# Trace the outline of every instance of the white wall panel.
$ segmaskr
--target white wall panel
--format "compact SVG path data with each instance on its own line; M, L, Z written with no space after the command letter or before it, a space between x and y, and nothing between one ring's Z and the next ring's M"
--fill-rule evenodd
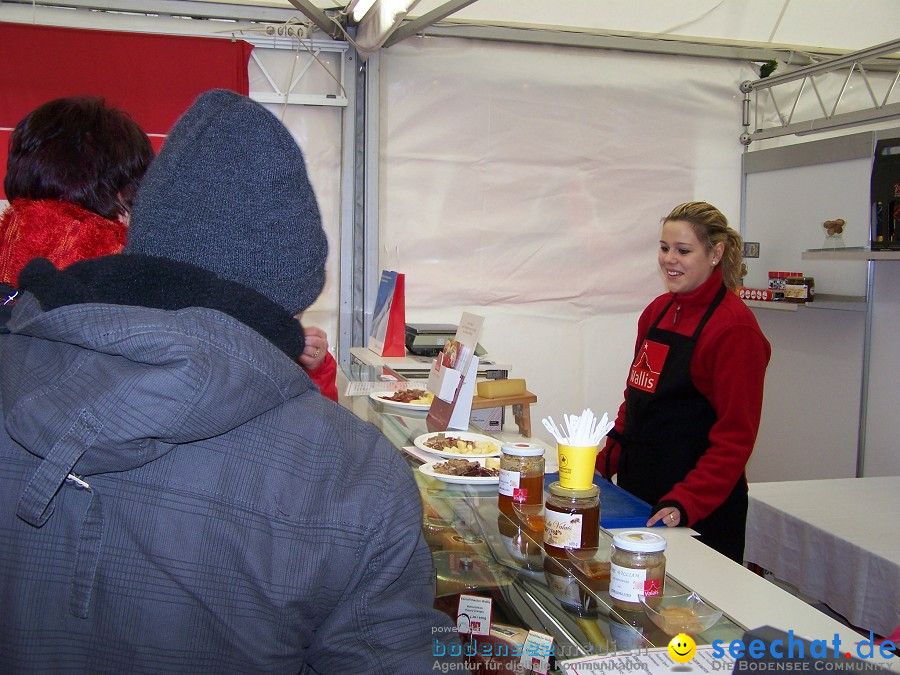
M265 105L268 109L282 121L297 141L303 152L309 174L317 199L329 246L329 254L326 266L326 283L320 296L304 315L303 324L322 327L329 335L329 347L334 354L335 337L338 333L337 320L339 301L340 259L340 235L341 119L343 109L317 106L283 105ZM285 64L283 77L289 77L289 65Z

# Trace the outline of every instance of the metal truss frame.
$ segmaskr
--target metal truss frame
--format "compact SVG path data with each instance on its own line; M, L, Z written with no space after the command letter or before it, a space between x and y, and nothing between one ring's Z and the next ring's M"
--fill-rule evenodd
M350 47L346 42L304 39L279 39L275 42L261 38L241 36L245 40L255 46L250 56L271 87L272 91L250 90L250 97L261 103L282 103L308 105L345 107L349 104L345 85L348 81L347 72L348 65L347 52ZM267 51L290 49L308 56L307 61L292 73L291 80L286 87L278 84L271 74L266 62ZM335 80L335 92L314 94L306 93L295 93L295 89L313 65L318 64L327 70ZM324 52L337 54L339 65L336 72L332 72L319 58ZM285 27L278 25L278 30Z
M741 143L746 146L754 141L793 134L804 135L871 123L886 121L900 116L900 102L889 102L895 91L900 92L900 61L882 59L875 64L872 60L900 52L900 39L807 66L785 74L741 83L740 88L744 95L742 102L742 123L744 130L740 137ZM869 97L865 105L853 110L846 110L845 94L851 85L861 80ZM817 83L816 78L846 70L842 84L832 98L824 95ZM893 79L882 97L877 95L866 68L895 73ZM815 107L822 115L806 120L795 120L801 98L806 103L811 97L815 97ZM775 121L768 129L764 127L765 114L774 112ZM753 119L751 132L751 103L754 103L752 113Z

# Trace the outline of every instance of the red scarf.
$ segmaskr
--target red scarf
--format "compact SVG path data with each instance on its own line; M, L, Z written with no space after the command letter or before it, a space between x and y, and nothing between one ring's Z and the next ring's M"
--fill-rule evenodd
M61 269L77 261L121 252L125 244L127 229L124 224L106 219L71 203L49 200L14 199L0 217L0 282L16 286L19 272L30 259L38 257L47 258Z

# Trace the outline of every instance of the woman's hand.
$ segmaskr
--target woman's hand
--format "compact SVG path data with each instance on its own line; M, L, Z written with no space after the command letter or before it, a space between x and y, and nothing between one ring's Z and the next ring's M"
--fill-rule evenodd
M316 369L321 365L325 358L328 348L327 334L320 328L313 326L304 326L305 347L297 361L306 369L311 371Z
M645 526L650 527L661 521L668 527L676 527L680 522L680 512L678 508L665 507L656 512L647 522Z

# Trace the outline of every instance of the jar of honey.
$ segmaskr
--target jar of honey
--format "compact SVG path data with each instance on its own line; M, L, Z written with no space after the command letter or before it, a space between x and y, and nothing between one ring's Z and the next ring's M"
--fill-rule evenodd
M609 594L615 606L625 610L638 611L642 609L639 599L640 594L647 597L662 595L664 589L666 560L665 559L666 539L660 535L645 531L635 530L618 533L614 536L611 557Z
M547 554L559 559L568 560L566 549L599 549L599 526L600 516L599 487L594 485L587 489L578 489L564 488L558 481L550 484L545 506L544 547Z
M502 514L498 514L497 524L501 540L514 563L525 570L540 570L543 559L543 550L540 544L540 534L526 529L516 519L512 519Z
M512 503L515 502L523 506L527 505L539 508L543 501L543 490L545 466L544 447L533 443L517 442L501 444L501 451L498 493L498 508L500 512L512 517L516 516Z

